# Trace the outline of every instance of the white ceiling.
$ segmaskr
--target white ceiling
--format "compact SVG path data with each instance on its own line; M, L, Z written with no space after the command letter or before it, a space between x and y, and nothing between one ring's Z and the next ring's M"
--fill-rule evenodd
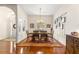
M42 10L41 11L41 15L52 15L62 6L58 4L21 4L20 6L23 8L28 15L40 15L40 7Z

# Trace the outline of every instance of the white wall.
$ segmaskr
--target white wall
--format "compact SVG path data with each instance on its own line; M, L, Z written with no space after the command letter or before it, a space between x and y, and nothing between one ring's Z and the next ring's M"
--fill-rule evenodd
M38 30L37 25L38 21L40 21L40 16L38 15L29 15L28 18L28 29L31 34L33 31L34 30ZM45 30L49 33L51 32L51 28L49 28L46 27L47 24L51 24L51 27L53 26L52 22L53 20L53 16L51 15L42 15L41 18L45 24L45 28L42 29ZM34 24L34 28L30 28L30 24L33 23Z
M53 27L54 29L54 38L58 40L63 44L66 45L66 36L65 38L66 34L70 34L72 32L77 30L78 28L79 30L79 5L64 5L59 9L58 10L54 16L54 20L53 23L57 17L60 16L66 12L67 12L67 14L63 16L66 16L66 21L64 31L63 31L60 29L56 29L55 26ZM56 24L52 24L54 25Z
M4 6L0 6L0 40L4 39L9 38L11 34L10 35L11 31L11 25L10 27L11 23L10 25L11 22L9 21L15 21L15 15L13 11L14 10L12 10L9 8ZM14 14L11 14L12 13ZM13 26L13 23L12 24Z
M17 25L18 23L17 30L18 28L17 37L17 42L19 42L27 37L26 31L27 29L27 15L22 8L18 5L17 9L18 7L17 11L18 21ZM23 27L25 27L25 30L23 32Z
M7 32L7 21L6 23L7 19L6 17L5 14L2 13L5 12L1 10L1 7L0 10L0 39L4 39L8 37Z

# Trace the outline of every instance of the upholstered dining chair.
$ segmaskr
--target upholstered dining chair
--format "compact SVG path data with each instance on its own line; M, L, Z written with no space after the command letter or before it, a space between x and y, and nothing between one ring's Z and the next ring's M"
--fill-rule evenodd
M38 33L34 33L32 37L32 42L38 42L39 40L39 34Z

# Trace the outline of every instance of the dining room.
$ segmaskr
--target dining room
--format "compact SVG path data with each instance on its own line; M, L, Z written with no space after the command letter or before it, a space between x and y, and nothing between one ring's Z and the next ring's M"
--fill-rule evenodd
M55 12L61 5L42 5L44 4L40 5L33 5L29 4L31 5L18 5L18 13L19 15L18 22L19 20L18 25L19 23L18 27L18 31L19 31L17 36L18 36L17 42L20 42L16 44L16 48L17 46L16 53L33 54L42 53L46 54L65 53L65 46L62 44L57 40L53 37L54 32L53 27L53 21L54 17L53 15ZM51 8L52 7L54 8Z

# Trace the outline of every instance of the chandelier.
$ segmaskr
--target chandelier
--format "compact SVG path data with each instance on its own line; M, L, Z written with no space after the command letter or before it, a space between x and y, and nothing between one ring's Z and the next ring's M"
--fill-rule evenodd
M37 23L44 23L43 18L42 20L42 15L41 14L42 8L40 8L40 12L39 19L38 18Z
M41 11L42 9L40 7L40 12L39 19L37 21L37 28L40 30L44 30L45 26L45 23L42 16Z

